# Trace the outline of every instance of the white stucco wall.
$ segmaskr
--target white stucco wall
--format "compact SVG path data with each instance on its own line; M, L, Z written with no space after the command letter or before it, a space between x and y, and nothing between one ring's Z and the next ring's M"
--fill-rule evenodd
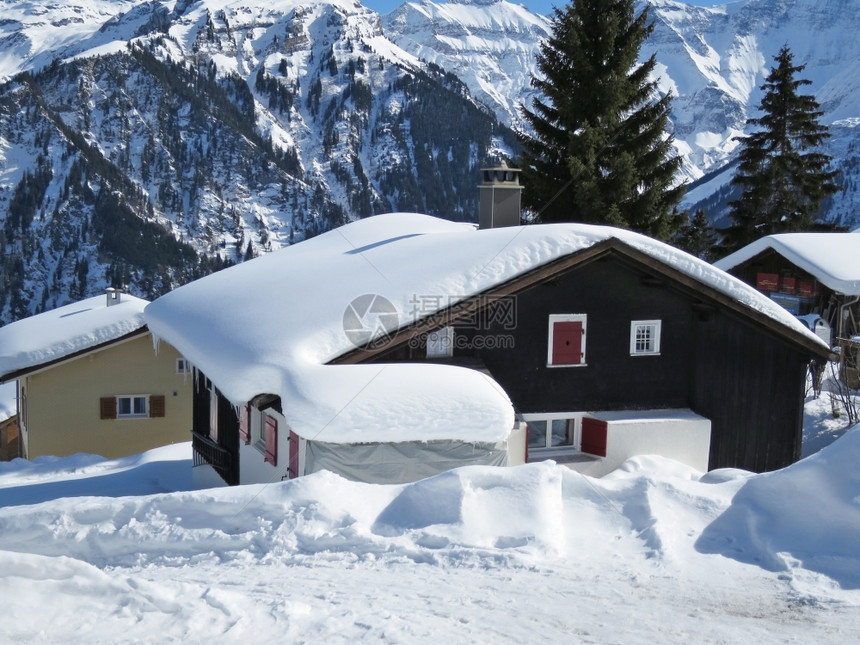
M574 461L565 465L585 474L598 477L605 475L619 467L626 460L637 455L657 455L675 460L705 473L708 469L711 426L710 420L685 409L671 410L649 410L598 412L588 412L587 416L607 422L607 453L605 457Z

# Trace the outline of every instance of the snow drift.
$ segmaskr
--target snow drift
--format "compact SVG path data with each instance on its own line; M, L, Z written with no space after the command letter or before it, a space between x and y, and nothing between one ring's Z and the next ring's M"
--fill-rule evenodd
M536 639L639 643L740 642L849 642L857 637L860 512L860 429L853 429L823 452L782 471L761 475L731 469L703 474L661 457L637 457L606 478L592 479L550 462L505 469L478 466L463 468L407 485L355 484L325 471L284 483L189 491L187 442L123 460L105 461L87 455L0 464L0 580L7 619L0 623L0 640L11 642L187 642L310 641L353 642L371 639L386 642L525 642ZM62 497L66 486L79 497Z

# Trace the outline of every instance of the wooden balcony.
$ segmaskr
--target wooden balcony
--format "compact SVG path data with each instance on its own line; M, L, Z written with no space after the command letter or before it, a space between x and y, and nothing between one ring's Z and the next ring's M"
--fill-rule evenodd
M234 471L233 457L231 453L208 436L192 429L192 437L193 467L210 464L229 485L237 483Z

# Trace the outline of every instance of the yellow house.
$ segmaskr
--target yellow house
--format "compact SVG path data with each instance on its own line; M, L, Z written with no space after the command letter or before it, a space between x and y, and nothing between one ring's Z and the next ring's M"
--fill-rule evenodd
M162 342L155 352L152 337L145 324L142 312L148 301L110 289L106 295L94 297L22 320L0 328L0 383L17 380L17 398L20 456L30 459L44 455L65 456L82 452L113 458L136 454L155 447L189 440L192 421L192 376L187 362L174 348Z

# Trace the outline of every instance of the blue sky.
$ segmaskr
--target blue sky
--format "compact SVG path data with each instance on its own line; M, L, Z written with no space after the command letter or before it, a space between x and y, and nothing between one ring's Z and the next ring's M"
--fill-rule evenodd
M510 0L513 2L517 2L524 5L534 12L541 14L548 15L554 6L560 6L566 3L562 0ZM388 13L408 0L361 0L362 4L382 14ZM702 6L711 6L717 4L724 4L730 0L686 0L687 4ZM438 2L442 2L445 0L434 0Z

